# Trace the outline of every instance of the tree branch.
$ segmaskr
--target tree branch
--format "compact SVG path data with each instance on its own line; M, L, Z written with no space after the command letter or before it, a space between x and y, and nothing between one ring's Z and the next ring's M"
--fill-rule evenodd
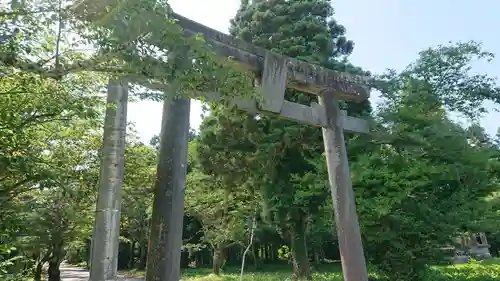
M41 13L51 12L55 12L55 10L49 9L43 9L32 11L24 9L17 9L14 11L1 11L0 13L0 17L7 17L20 16L31 15Z

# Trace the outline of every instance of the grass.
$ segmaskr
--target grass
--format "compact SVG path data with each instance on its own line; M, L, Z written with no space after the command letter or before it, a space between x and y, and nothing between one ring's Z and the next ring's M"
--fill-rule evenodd
M448 266L440 267L434 267L430 275L429 279L439 281L463 281L467 280L480 281L489 281L500 280L500 259L493 260L474 262L466 264Z
M218 276L213 275L210 268L184 269L182 273L182 277L181 281L234 281L239 280L240 272L238 267L228 267ZM249 269L245 270L244 279L246 281L282 281L291 280L291 273L290 266L285 264L286 265L275 265L265 266L261 269L257 271L253 271ZM314 271L313 276L314 280L342 280L341 276L342 274L340 264L334 264L332 265L320 266L320 268L314 267L313 270ZM124 274L130 276L140 276L144 275L144 272L136 271L131 271Z
M440 266L432 267L428 277L428 281L496 281L500 280L500 259L488 261L476 262L462 265ZM229 268L219 276L212 275L210 269L201 268L203 269L187 269L183 271L181 281L235 281L239 280L239 268ZM244 281L284 281L291 280L291 272L289 266L285 265L276 265L278 266L266 267L257 272L249 271L245 272ZM341 268L339 264L332 264L313 268L313 280L318 281L338 281L342 280ZM143 272L128 272L133 276L140 276L144 274ZM373 273L371 277L376 277Z

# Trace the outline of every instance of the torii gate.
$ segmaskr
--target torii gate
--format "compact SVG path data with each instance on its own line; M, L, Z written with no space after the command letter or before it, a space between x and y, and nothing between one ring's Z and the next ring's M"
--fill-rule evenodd
M273 53L264 49L212 29L179 15L173 14L187 35L203 34L215 53L220 56L233 58L246 68L261 77L260 85L263 95L262 103L235 97L230 103L243 110L267 114L271 114L322 128L330 186L334 209L344 280L349 281L367 281L368 279L359 226L343 134L343 130L356 133L369 133L368 121L348 116L339 109L338 100L363 101L369 98L369 78L342 73ZM189 126L190 99L186 97L166 97L164 103L164 112L160 140L160 149L153 213L146 277L146 281L178 281L180 277L180 265L187 158L187 137ZM315 103L308 106L284 100L286 87L318 96L319 104ZM116 274L117 243L109 243L111 249L103 249L105 258L115 261L110 263ZM216 93L196 93L190 98L202 98L218 102L221 96ZM119 229L115 222L105 226L96 221L96 227L109 228L109 236L118 236ZM150 88L162 90L168 89L175 90L175 86L146 84ZM111 210L119 198L119 193L115 199L108 200ZM117 240L117 237L106 237L105 239ZM114 83L115 90L121 85Z

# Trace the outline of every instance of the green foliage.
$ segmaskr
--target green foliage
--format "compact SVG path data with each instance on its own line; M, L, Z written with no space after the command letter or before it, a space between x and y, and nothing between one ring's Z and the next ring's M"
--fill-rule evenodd
M18 255L18 256L11 257L12 253L17 249L8 245L0 244L0 280L15 280L15 278L20 278L14 274L14 276L10 275L9 276L9 272L13 266L15 266L16 261L20 260L24 257Z
M473 64L490 62L495 56L491 53L483 50L480 43L471 41L470 42L442 45L422 51L418 60L407 67L403 72L399 73L392 71L382 76L381 89L387 99L394 99L401 96L396 94L411 80L416 80L427 85L430 91L435 95L438 106L442 106L448 110L460 113L469 118L477 118L487 112L484 106L484 101L492 101L498 103L500 99L500 88L496 83L496 79L485 74L476 74L471 72Z
M426 272L424 281L463 281L467 280L482 281L492 281L498 279L500 272L500 263L496 260L494 261L475 262L463 265L433 267ZM236 269L229 268L226 272L219 276L211 275L209 270L197 269L188 269L184 271L182 281L224 281L239 280L239 276ZM249 272L249 275L244 276L244 280L252 280L273 281L290 280L290 271L278 266L274 266L257 272ZM338 264L321 266L313 275L313 280L343 280ZM370 277L374 280L386 280L383 275L370 273Z
M231 34L252 43L277 53L283 53L288 56L323 65L329 58L347 55L352 52L354 45L352 41L346 39L345 35L346 29L332 18L334 11L329 1L318 0L298 1L276 0L272 1L243 1L235 17L231 22Z
M310 160L320 157L323 145L320 129L290 121L270 117L239 113L218 106L212 108L210 115L206 117L200 128L199 146L197 155L201 170L226 182L228 187L237 186L246 186L262 196L262 219L274 228L290 245L294 263L299 278L308 278L308 265L307 239L319 241L325 234L320 231L313 231L315 223L325 225L325 220L318 218L324 216L327 220L331 219L331 212L321 206L327 204L329 193L324 181L320 183L314 180L314 166ZM337 58L347 56L353 50L353 42L346 39L345 28L337 23L333 18L334 12L329 1L278 1L243 1L235 17L231 22L231 34L244 40L278 53L299 59L337 69L342 68ZM315 97L292 91L286 91L286 99L308 105ZM327 231L331 238L331 230L320 226L316 230ZM360 71L351 66L351 70ZM306 238L308 232L311 236Z
M490 281L497 280L500 276L500 262L497 260L493 261L473 262L468 264L433 268L426 276L426 280L447 281L477 280L478 281Z
M200 35L185 37L181 28L172 19L167 1L136 0L130 1L83 1L60 0L56 1L23 1L11 0L11 5L0 13L0 70L2 74L0 84L0 142L0 201L2 205L0 230L7 235L0 240L4 245L19 244L18 251L29 255L26 267L34 269L36 279L40 278L41 268L46 261L53 267L58 267L67 249L73 250L86 243L89 237L98 175L97 167L100 127L103 105L101 95L106 76L118 76L140 85L155 85L161 91L173 83L180 84L179 94L192 95L194 91L218 91L224 97L237 93L253 96L253 75L237 70L232 59L217 57ZM147 247L150 196L147 188L152 184L156 162L156 150L130 142L128 148L123 201L122 241L128 241L133 251L137 248L144 254ZM163 95L140 92L140 97L162 99ZM29 221L37 228L32 229L22 224L23 219ZM76 134L75 128L82 131Z
M157 159L157 151L152 147L130 141L128 141L125 150L125 173L122 197L121 218L120 235L122 239L132 250L130 257L126 262L127 266L141 268L145 261L145 256L139 257L145 254L147 247L150 227L151 209L153 198L151 188L154 184L156 171ZM139 259L132 259L137 256Z
M252 85L253 75L239 70L231 59L217 58L201 36L186 37L172 18L168 1L137 0L125 1L14 1L0 15L0 277L21 280L30 275L39 280L44 263L61 263L66 251L82 257L91 233L99 171L102 113L105 107L101 94L106 77L119 76L139 85L155 84L160 91L174 83L180 85L180 94L191 96L194 91L218 91L224 98L239 93L259 99ZM432 267L444 261L442 247L452 246L454 238L464 233L487 231L492 245L499 242L499 140L490 138L478 124L464 129L448 117L448 111L460 112L474 123L485 112L483 101L499 102L499 89L493 78L470 72L473 61L490 60L494 55L483 51L478 43L468 42L425 49L418 60L399 74L393 71L378 78L385 103L373 116L374 130L371 136L346 137L366 253L380 280L493 280L499 277L498 264L479 262L453 267ZM258 268L259 259L276 262L293 261L293 277L320 280L341 280L341 273L309 269L310 259L320 263L337 250L320 133L319 129L289 121L237 112L223 104L212 106L212 110L201 126L199 136L190 135L183 266L193 262L198 266L215 263L217 268L241 258L241 248L247 244L254 209L258 210L258 226L248 259ZM360 74L370 74L346 61L354 46L345 36L345 28L337 23L329 1L321 0L244 1L231 24L231 34L276 52L337 70ZM154 181L157 161L157 140L152 140L151 147L137 142L131 133L127 140L121 228L121 246L127 247L126 267L142 267L145 263L151 214L151 187ZM264 270L244 277L249 280L286 280L292 276L290 270L270 273ZM350 115L367 117L372 113L368 102L359 104L343 103ZM228 267L222 276L195 277L187 271L185 280L237 280ZM287 90L286 99L308 105L315 97ZM141 98L162 99L156 92L136 92Z
M287 261L290 257L290 250L288 246L284 245L278 250L278 254L281 259L286 259Z
M100 135L95 133L95 123L83 120L75 120L67 122L53 121L45 123L38 131L37 138L30 141L46 141L42 152L38 155L37 162L32 165L41 168L46 172L43 177L34 179L20 187L16 194L11 194L10 211L14 210L17 212L6 212L2 214L9 220L2 220L1 226L8 239L1 242L17 246L16 254L25 257L18 260L15 264L23 264L27 268L33 267L34 276L39 278L41 272L35 270L51 260L62 261L66 248L89 235L93 216L94 196L94 189L97 179L98 167L94 164L97 156L97 150L100 144ZM16 171L16 166L11 165L9 171ZM20 270L18 265L14 271Z
M70 126L72 120L76 118L98 118L97 108L99 101L94 91L98 89L95 83L97 76L87 75L70 76L59 82L42 78L29 73L18 72L0 77L0 111L0 127L2 131L0 138L2 144L0 158L0 200L5 201L16 196L35 181L45 179L48 175L44 165L35 166L42 161L44 151L47 143L56 140L61 135L53 135L63 126ZM44 182L38 187L43 189L50 182ZM57 123L61 125L55 127L51 124Z
M445 109L460 108L460 104L467 103L468 109L474 112L473 105L479 98L474 89L476 82L470 75L461 77L455 93L450 90L445 78L456 69L443 72L433 67L451 61L462 62L461 68L468 68L468 62L463 59L475 56L477 50L468 45L459 45L427 50L417 62L396 78L399 85L388 93L386 103L377 116L379 123L375 131L376 144L364 142L365 149L351 164L353 179L368 259L393 280L423 280L426 265L444 262L445 257L440 248L454 244L453 239L466 231L476 232L487 226L479 222L488 212L487 199L499 189L496 178L498 148L493 149L490 140L479 146L476 138L472 138L469 132L448 118ZM482 85L484 92L496 92L485 81ZM434 54L444 54L450 56L445 59ZM461 93L461 97L453 95Z
M0 80L0 140L3 144L0 148L0 209L0 230L2 234L0 244L17 248L8 256L2 256L2 262L7 258L13 265L9 270L9 275L13 272L26 276L23 267L36 274L35 269L38 265L42 265L59 253L62 248L77 240L88 231L92 216L91 210L93 185L97 179L95 162L99 143L99 130L102 102L98 95L101 87L102 76L91 73L83 72L62 77L58 81L29 72L16 70L1 63L0 70L3 74ZM23 276L15 276L14 279L20 280Z
M200 223L203 236L201 243L197 244L189 243L184 247L192 253L203 250L202 244L209 245L213 253L214 273L218 274L218 268L223 266L225 262L223 254L229 247L236 246L244 248L250 234L251 226L248 222L252 217L252 210L255 205L253 196L245 189L232 188L230 193L228 188L224 188L223 183L213 176L205 175L195 168L188 175L185 202L185 206L186 214L194 218ZM192 142L194 146L197 143Z
M126 5L119 1L81 1L59 0L57 1L24 1L21 6L17 5L2 14L5 20L1 27L6 41L1 50L0 62L9 68L24 70L59 80L67 74L85 71L94 71L111 75L126 76L129 81L145 85L155 85L164 91L173 81L180 84L179 93L186 95L192 95L194 91L215 91L221 93L222 97L233 96L235 92L248 96L257 96L252 85L253 78L251 74L237 70L236 63L229 58L218 58L200 35L185 37L183 31L171 17L171 9L166 1L139 0L127 1ZM162 95L155 94L146 96L156 99L161 99ZM94 47L92 51L80 51L90 46ZM32 52L36 53L37 57L32 56Z

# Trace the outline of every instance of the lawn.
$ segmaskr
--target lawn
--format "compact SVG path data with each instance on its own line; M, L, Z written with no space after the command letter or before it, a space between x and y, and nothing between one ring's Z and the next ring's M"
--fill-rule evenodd
M428 280L433 281L496 281L500 280L500 260L495 260L491 261L475 262L469 264L433 267L429 273ZM239 280L239 272L237 268L229 268L224 273L219 276L211 275L211 269L188 269L183 271L183 277L181 281L235 281ZM282 281L291 280L291 274L289 266L279 266L267 267L257 272L245 272L244 281ZM323 281L330 280L328 281L342 280L342 275L338 263L333 265L323 266L314 268L313 280ZM376 277L373 273L371 277ZM139 275L142 273L134 273Z

